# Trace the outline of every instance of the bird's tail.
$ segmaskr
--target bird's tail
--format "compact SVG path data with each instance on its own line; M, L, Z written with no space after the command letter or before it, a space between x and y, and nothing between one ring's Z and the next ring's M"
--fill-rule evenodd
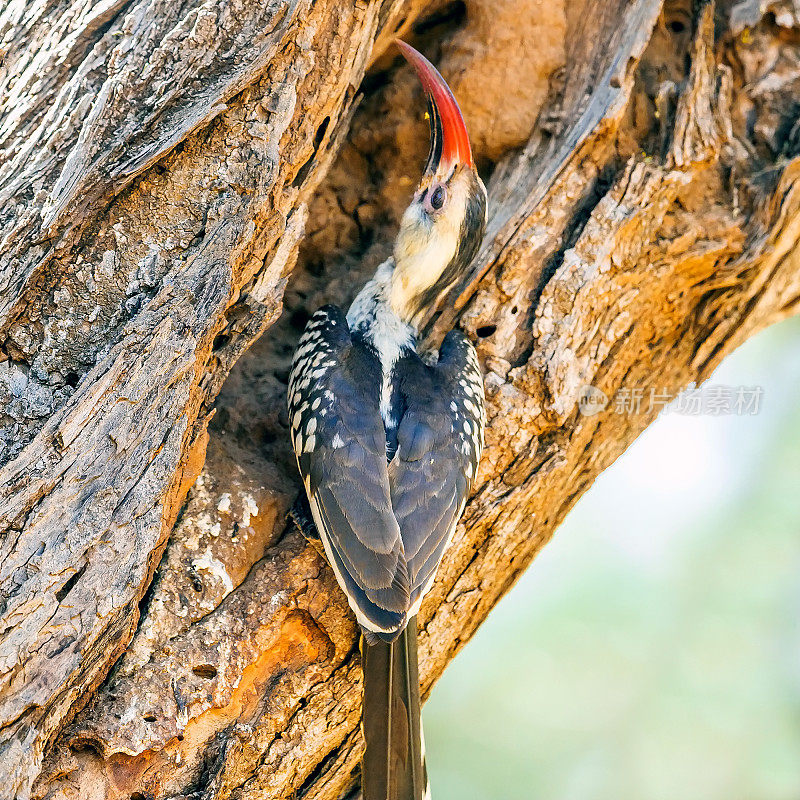
M364 676L363 729L366 747L362 762L362 788L363 800L423 800L430 797L425 764L421 724L417 648L416 617L412 617L405 629L395 641L390 643L379 640L368 641L362 636L362 660Z

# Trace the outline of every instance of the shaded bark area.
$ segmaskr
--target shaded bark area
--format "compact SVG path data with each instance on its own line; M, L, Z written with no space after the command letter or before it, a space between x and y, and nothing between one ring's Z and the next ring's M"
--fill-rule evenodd
M795 311L798 304L800 37L789 3L589 0L578 3L273 2L250 6L153 2L49 3L5 24L0 180L3 195L0 323L3 462L0 478L0 756L3 798L335 798L355 789L360 748L360 673L356 627L328 567L284 519L298 486L283 414L290 353L308 314L325 301L345 304L385 256L424 159L426 128L413 75L385 50L398 27L435 60L461 98L490 190L490 228L471 272L429 323L429 341L457 323L480 343L489 409L486 450L472 499L420 616L421 676L425 692L550 536L576 499L656 416L648 393L699 382L745 337ZM616 414L613 397L623 389L643 391L642 413ZM613 400L598 414L579 412L589 384Z

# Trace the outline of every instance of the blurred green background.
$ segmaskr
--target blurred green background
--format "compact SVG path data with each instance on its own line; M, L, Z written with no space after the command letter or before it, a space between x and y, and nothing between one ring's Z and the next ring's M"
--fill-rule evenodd
M800 318L762 332L724 362L708 383L764 387L758 416L685 416L666 412L596 481L530 568L441 678L423 712L433 797L446 800L800 800L800 402Z

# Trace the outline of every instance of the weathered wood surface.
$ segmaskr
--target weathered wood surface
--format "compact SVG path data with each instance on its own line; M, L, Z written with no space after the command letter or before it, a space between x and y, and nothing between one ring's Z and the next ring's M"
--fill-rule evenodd
M280 312L280 296L303 229L305 205L347 117L380 26L392 23L392 3L302 2L182 3L142 0L137 2L12 4L5 6L1 193L3 199L0 322L5 360L1 367L3 467L0 482L2 616L0 666L0 753L6 796L26 796L45 747L68 716L83 704L129 641L137 622L137 609L187 489L202 465L208 407L235 356Z
M327 566L283 519L297 486L282 413L288 358L306 312L326 300L345 302L386 251L425 152L425 126L413 77L384 53L396 26L410 27L462 96L480 161L490 173L490 231L473 269L430 328L433 340L455 319L480 342L490 414L486 452L473 498L421 616L421 673L426 690L548 538L575 500L655 416L647 393L700 381L745 337L796 310L800 294L796 246L800 231L796 112L800 98L800 40L790 5L600 0L571 3L473 0L464 4L393 2L151 3L41 4L4 10L0 185L4 197L0 264L1 414L0 531L0 759L5 797L38 798L336 798L353 786L359 753L360 674L354 625ZM586 384L613 399L606 411L584 417L576 407ZM625 388L643 391L642 413L615 414L613 396ZM286 312L224 378L238 357L281 313ZM363 101L353 117L355 92L369 66ZM543 45L533 53L523 45L533 34Z

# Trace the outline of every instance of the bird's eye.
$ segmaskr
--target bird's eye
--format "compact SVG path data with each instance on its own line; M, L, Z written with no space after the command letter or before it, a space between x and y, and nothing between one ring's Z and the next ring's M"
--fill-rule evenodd
M447 191L444 185L439 184L429 192L426 198L426 202L427 210L432 211L438 211L443 207L447 199Z

